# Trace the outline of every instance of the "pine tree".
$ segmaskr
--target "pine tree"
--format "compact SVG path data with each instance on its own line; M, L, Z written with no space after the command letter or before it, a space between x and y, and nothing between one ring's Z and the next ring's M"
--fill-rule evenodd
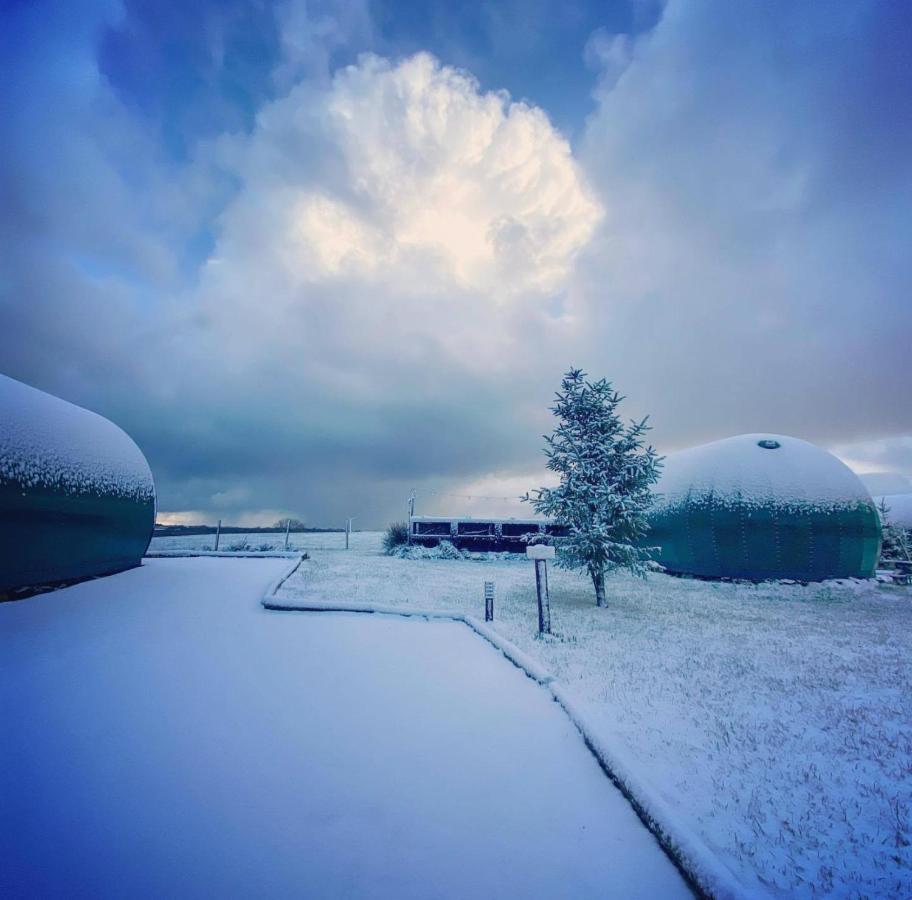
M881 520L882 532L881 560L894 560L898 559L907 560L912 556L910 549L910 541L905 528L897 524L891 522L889 517L890 509L886 504L885 499L881 498L877 508Z
M545 436L548 468L561 476L558 488L543 488L525 497L538 513L567 528L567 536L555 539L558 566L588 572L593 582L598 607L606 606L604 574L621 567L644 577L651 552L640 545L648 529L645 514L652 501L652 487L657 481L662 461L653 447L644 445L648 419L623 425L616 410L623 399L604 378L592 384L581 369L570 369L562 380L561 389L551 410L560 422L551 436Z

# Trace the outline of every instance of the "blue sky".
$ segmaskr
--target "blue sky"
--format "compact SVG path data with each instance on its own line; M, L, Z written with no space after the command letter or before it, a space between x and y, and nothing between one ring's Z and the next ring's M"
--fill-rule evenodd
M912 489L912 410L909 399L912 170L912 7L902 2L711 3L689 0L574 3L92 2L4 4L2 112L0 370L112 417L138 439L155 471L163 514L262 522L287 511L322 524L356 513L375 526L400 513L413 486L427 511L482 511L477 503L430 493L512 495L538 483L549 397L571 363L616 380L633 415L651 413L660 450L761 429L793 434L833 449L885 490Z

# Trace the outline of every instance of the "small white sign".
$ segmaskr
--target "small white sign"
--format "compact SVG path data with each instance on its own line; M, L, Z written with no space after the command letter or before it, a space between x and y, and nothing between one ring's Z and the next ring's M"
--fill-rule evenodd
M551 546L540 544L528 546L526 550L527 558L535 560L546 560L555 558L555 548Z

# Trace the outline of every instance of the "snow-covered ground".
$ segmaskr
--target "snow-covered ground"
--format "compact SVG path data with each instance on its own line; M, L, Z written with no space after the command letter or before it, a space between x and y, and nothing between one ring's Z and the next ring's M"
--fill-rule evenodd
M153 536L148 550L157 552L168 551L192 552L197 551L210 551L214 549L215 534L199 535ZM289 538L289 549L298 551L344 549L345 543L345 532L306 532L304 533L290 533ZM284 549L285 536L283 532L222 533L219 543L219 551L227 551L232 547L239 547L245 543L254 549L268 545L279 551ZM350 547L357 549L365 549L377 547L377 534L370 532L353 532L350 536Z
M266 584L288 566L288 560L149 559L142 568L0 607L0 897L522 897L673 897L690 895L677 872L599 767L571 723L546 692L463 624L373 616L266 612L258 603ZM368 556L326 551L358 567Z
M912 886L912 589L866 582L752 585L688 580L653 574L646 583L619 575L608 580L609 608L596 610L591 587L583 578L551 568L553 639L537 639L533 569L529 561L408 560L382 556L378 536L350 553L315 553L281 589L284 598L454 610L482 616L484 580L496 581L495 628L561 680L605 741L633 764L640 777L676 814L676 826L696 834L738 876L746 894L791 897L911 897Z

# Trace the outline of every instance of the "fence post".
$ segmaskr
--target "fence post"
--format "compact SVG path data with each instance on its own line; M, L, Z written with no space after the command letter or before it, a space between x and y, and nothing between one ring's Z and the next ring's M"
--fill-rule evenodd
M291 522L289 518L286 524L286 530L285 537L284 548L287 552L289 540L289 535Z
M494 582L489 581L485 581L484 584L485 610L485 622L493 621L494 617Z
M555 558L555 547L538 544L527 547L527 557L534 561L535 569L538 615L539 635L551 634L550 599L549 594L547 572L547 560Z
M214 550L217 552L219 548L220 534L221 526L222 522L220 518L218 521L216 534L215 541Z
M536 584L538 605L539 629L539 634L551 634L550 607L550 602L547 575L547 562L542 558L535 561Z

